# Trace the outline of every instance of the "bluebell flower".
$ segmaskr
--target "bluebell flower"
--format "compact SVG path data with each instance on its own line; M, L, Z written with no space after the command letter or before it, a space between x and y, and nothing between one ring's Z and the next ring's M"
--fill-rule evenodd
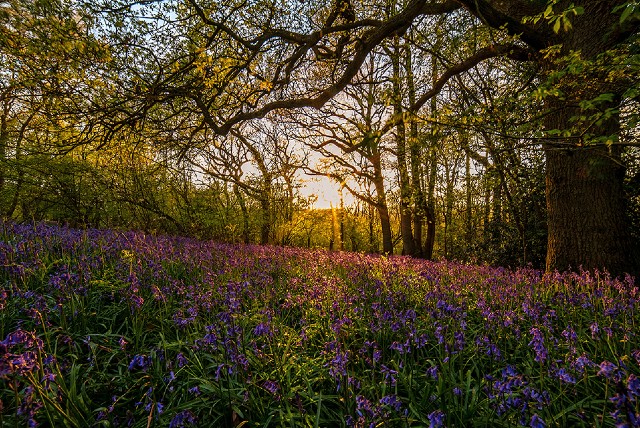
M177 354L176 358L178 367L181 368L188 364L188 359L184 356L185 355L181 352Z
M593 339L596 339L600 330L599 326L597 322L595 322L590 325L590 329L591 333Z
M254 328L253 333L256 336L271 336L272 334L270 327L268 323L260 323Z
M438 380L438 368L437 366L433 366L428 369L427 370L427 374L435 380Z
M388 406L392 408L396 411L398 412L401 410L402 404L401 402L396 395L388 395L379 400L380 403Z
M534 327L529 331L533 336L532 340L529 342L529 346L533 347L536 355L534 359L537 362L544 362L547 358L547 350L544 345L544 339L540 329Z
M546 424L543 419L540 418L537 414L533 414L531 418L530 425L531 428L545 428Z
M367 399L361 395L356 395L356 412L358 416L371 417L374 415L374 411L373 404Z
M578 339L577 335L574 330L571 326L567 326L564 331L560 334L568 341L570 342L574 342Z
M440 410L436 410L427 415L427 417L430 423L429 428L439 428L444 427L445 414Z
M634 374L630 374L627 380L627 388L632 395L636 396L640 396L640 378L639 378Z
M573 384L577 383L576 382L575 378L568 373L567 372L564 368L559 368L554 373L555 377L562 381L566 383Z
M144 371L146 371L151 364L151 357L145 355L141 355L139 354L134 356L130 363L128 367L129 371L136 369L134 368L139 368L143 370Z
M170 421L169 428L183 428L187 426L192 426L197 424L198 420L193 413L189 410L185 410L173 416L175 417Z
M617 366L614 364L608 361L603 361L599 366L600 369L597 374L599 376L603 376L607 378L608 379L613 379L613 377L617 370Z
M390 368L383 364L381 366L381 372L383 373L385 380L386 380L390 381L391 385L395 385L396 383L396 376L398 372L397 371Z
M273 395L276 395L280 388L278 384L275 381L267 380L263 382L262 386L269 392Z

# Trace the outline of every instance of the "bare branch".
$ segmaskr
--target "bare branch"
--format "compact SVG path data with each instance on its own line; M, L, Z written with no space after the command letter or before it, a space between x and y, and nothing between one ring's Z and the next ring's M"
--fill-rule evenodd
M447 13L459 9L461 5L451 0L440 3L428 2L424 0L413 0L400 12L379 25L366 31L362 36L356 47L356 53L337 81L321 91L316 96L279 100L268 103L256 110L238 113L219 125L213 121L207 120L213 131L219 134L225 135L238 123L249 120L263 117L272 111L280 109L291 109L309 107L318 109L348 85L357 74L370 52L385 39L397 34L403 34L418 16L422 15Z
M447 69L438 79L430 90L422 95L414 104L409 107L410 112L415 113L420 110L424 104L439 93L445 85L451 78L469 70L485 60L490 58L502 56L512 59L522 61L530 60L534 54L531 50L512 44L502 44L498 45L493 45L480 49L474 54L463 61ZM394 127L403 117L394 117L388 120L384 127L380 130L380 135L384 134Z

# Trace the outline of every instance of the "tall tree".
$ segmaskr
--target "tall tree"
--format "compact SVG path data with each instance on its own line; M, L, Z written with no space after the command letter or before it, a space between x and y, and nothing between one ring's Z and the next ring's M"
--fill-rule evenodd
M621 45L632 40L638 27L637 17L621 23L622 8L614 12L614 6L624 6L626 2L594 0L571 3L567 1L540 2L520 1L503 2L488 0L462 0L465 7L490 27L502 28L519 37L536 52L534 59L542 71L542 77L554 81L554 87L544 99L548 112L543 121L549 139L542 145L546 155L548 231L547 270L573 268L606 268L617 273L632 269L631 245L626 216L623 189L624 165L620 160L621 149L615 143L619 130L619 113L617 109L625 91L623 82L614 78L601 61L611 60L612 49L622 49L615 55L624 55L625 47ZM584 67L579 75L572 75L569 67ZM587 120L575 120L581 116L590 116ZM594 110L585 111L587 104ZM605 100L597 104L593 100Z

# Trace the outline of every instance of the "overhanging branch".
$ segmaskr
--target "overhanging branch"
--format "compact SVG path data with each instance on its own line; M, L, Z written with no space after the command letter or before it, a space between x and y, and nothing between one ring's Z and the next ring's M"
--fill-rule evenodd
M425 15L434 15L446 13L459 9L461 5L454 1L449 0L435 3L422 0L413 0L400 12L379 25L368 30L364 33L356 48L357 52L343 72L341 77L333 84L324 89L314 96L274 101L266 104L260 108L251 111L241 112L229 118L219 125L212 120L206 120L214 132L221 135L225 135L236 125L241 122L264 117L272 111L282 109L292 109L308 107L319 109L327 102L347 86L357 74L370 52L385 39L396 34L403 34L418 16Z

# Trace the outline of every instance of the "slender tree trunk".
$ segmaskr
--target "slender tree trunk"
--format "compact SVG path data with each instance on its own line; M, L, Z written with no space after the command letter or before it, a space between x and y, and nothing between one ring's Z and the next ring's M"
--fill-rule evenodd
M418 257L424 257L423 240L423 225L427 208L426 201L422 185L421 150L418 139L418 124L415 116L411 115L409 119L409 142L411 177L411 187L413 195L413 223L414 255ZM405 44L405 68L407 75L407 84L409 105L415 104L416 98L416 93L412 62L411 49L411 45L408 40Z
M380 154L374 155L371 159L374 171L374 186L376 190L376 198L377 202L375 206L379 216L380 220L382 234L383 248L382 250L384 254L393 254L393 245L391 229L390 217L386 200L386 192L384 186L384 182L381 165Z
M402 254L409 255L414 255L414 240L412 230L411 199L411 188L407 164L406 129L404 120L399 120L396 129L396 152L398 167L400 194L400 223L403 246ZM399 42L399 36L394 36L393 51L390 52L393 71L393 101L394 115L397 117L402 117L404 112L402 105L402 96L400 58L401 54Z
M0 118L0 191L1 193L4 189L6 177L5 176L6 164L7 144L9 140L8 124L10 108L10 102L6 99L2 99L2 110Z
M243 241L246 244L250 243L249 217L249 215L245 200L237 184L233 184L233 191L240 206L242 215L243 227L242 233Z
M372 253L379 251L375 243L376 242L375 238L374 229L374 207L370 205L368 207L368 229L369 247L369 251Z
M435 151L435 147L431 147L428 154L429 170L429 174L427 186L426 218L427 222L427 230L424 248L424 257L429 260L433 260L433 252L435 244L436 230L435 187L437 176L437 159Z
M491 233L491 239L493 244L499 243L501 240L501 233L500 231L503 225L502 194L503 189L502 184L499 179L494 179L492 192L491 215L491 222L493 226Z
M446 162L444 163L445 169L446 191L445 195L444 226L444 257L447 258L450 256L450 241L449 230L451 226L453 216L454 194L453 195L456 178L455 164L453 167Z
M15 149L14 156L16 172L17 172L16 183L11 202L5 214L8 218L13 217L20 201L21 193L25 180L25 171L22 162L22 157L23 153L22 149L22 145L27 127L38 111L34 109L22 124L15 139Z
M429 146L427 151L428 175L425 213L427 224L427 229L425 243L423 251L425 259L432 260L435 245L436 235L436 208L435 191L437 176L437 145L439 136L434 133L429 142ZM438 69L437 63L434 57L431 58L431 80L433 85L437 81ZM437 117L437 100L434 96L430 102L430 113L432 117ZM441 38L438 36L436 45L440 45Z
M345 213L344 204L343 191L341 186L339 193L340 200L340 204L338 216L339 216L339 238L340 240L339 247L341 251L344 251L345 229L345 220L344 211Z
M295 194L294 190L293 177L287 174L283 174L283 178L285 182L286 186L286 192L287 198L285 210L285 221L290 223L293 219L294 206Z
M270 243L271 231L271 202L268 196L264 196L259 199L261 210L260 239L261 244L265 245Z
M483 224L483 232L484 240L488 241L490 237L489 237L491 218L491 197L492 191L491 182L492 180L490 174L492 167L490 167L485 171L484 178L484 201Z
M470 158L468 152L465 157L465 194L466 198L465 215L465 238L469 243L473 239L472 232L473 232L472 225L472 217L473 213L472 204L471 181L471 177Z

